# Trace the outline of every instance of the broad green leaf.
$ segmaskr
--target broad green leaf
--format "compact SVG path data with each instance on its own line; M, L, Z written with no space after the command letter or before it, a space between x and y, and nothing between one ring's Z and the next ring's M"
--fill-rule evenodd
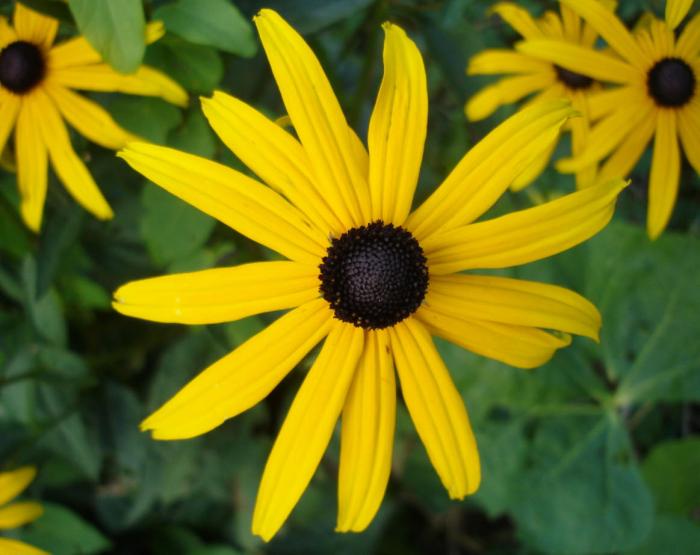
M228 0L176 0L157 9L154 14L154 18L163 21L167 29L193 43L216 48L239 56L250 57L255 54L257 47L251 24L241 14L233 3Z
M110 99L109 110L118 123L133 133L145 139L155 143L164 144L170 132L182 122L182 116L180 110L158 98L148 98L123 96L118 98Z
M80 31L95 49L102 55L103 59L118 71L125 73L130 73L135 71L141 63L145 52L145 23L143 9L141 0L68 0L68 4Z
M301 33L312 33L357 14L359 14L372 3L372 0L268 0L263 6L277 10Z
M657 515L651 534L643 546L625 555L659 555L663 554L674 555L683 555L696 553L700 544L700 526L688 518L669 515Z
M174 148L207 158L213 158L217 147L217 142L214 133L209 125L198 105L188 113L182 125L171 133L168 143Z
M67 335L66 326L59 297L53 289L46 292L39 296L37 290L37 273L36 264L32 258L26 257L22 266L22 274L24 293L24 301L26 309L32 323L41 338L57 346L62 346L66 345Z

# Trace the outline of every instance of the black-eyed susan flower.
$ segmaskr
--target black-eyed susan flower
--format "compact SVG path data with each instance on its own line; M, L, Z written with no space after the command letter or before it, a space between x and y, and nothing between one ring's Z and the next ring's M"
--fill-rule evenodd
M133 74L120 74L102 61L99 55L82 36L53 45L59 22L17 3L15 7L12 27L4 17L0 17L0 153L4 148L13 129L15 133L15 152L22 218L34 232L40 228L47 185L47 173L49 160L61 182L80 205L100 219L112 218L112 212L85 165L72 148L64 119L81 134L90 140L106 148L119 149L135 137L117 125L109 114L97 104L75 93L73 89L159 96L175 104L184 105L187 101L187 93L168 77L153 68L142 66ZM151 42L163 35L162 25L152 24L147 27L147 40Z
M569 98L576 109L583 117L571 119L566 126L570 127L572 152L575 157L583 151L589 130L588 107L588 97L601 88L593 78L569 70L554 63L522 53L507 49L488 49L472 57L467 68L468 75L507 75L482 90L466 103L465 112L470 120L477 121L487 117L502 105L513 103L531 95L528 103L561 98ZM578 15L565 5L561 5L560 14L548 10L542 17L535 19L523 8L511 2L500 2L491 9L525 39L548 39L561 40L592 49L598 36L592 26L582 21ZM555 141L534 164L513 182L512 189L519 190L533 182L548 165L558 141ZM579 188L594 181L597 164L592 163L576 172L576 181ZM613 8L614 2L600 0L607 8Z
M515 177L547 149L572 111L568 101L542 102L508 120L472 149L425 204L410 213L425 141L428 105L425 69L417 47L397 25L385 24L384 75L369 126L368 150L349 126L320 64L307 44L276 12L264 10L254 19L297 138L245 103L221 92L203 101L204 112L221 139L264 183L211 161L156 145L131 144L119 154L135 169L165 189L285 258L131 282L116 291L114 307L123 314L155 321L197 324L224 322L263 312L293 309L201 373L141 425L158 439L181 439L201 435L261 401L319 343L326 339L290 408L265 466L253 518L253 531L268 541L281 527L313 476L342 413L338 531L361 531L370 523L381 502L390 472L396 403L395 368L406 405L431 461L451 498L460 499L477 489L480 479L479 458L464 404L430 336L442 336L477 353L524 368L537 367L570 342L569 332L596 338L601 319L595 308L579 295L558 287L500 277L459 274L464 269L508 267L555 254L593 235L610 220L621 181L595 186L534 208L479 223L472 223L495 203Z
M679 186L681 161L679 139L688 160L695 170L700 172L700 93L697 84L700 73L700 14L695 15L676 39L674 31L690 9L692 0L669 0L666 5L666 22L650 17L646 25L632 34L614 14L603 8L594 0L560 0L566 5L588 21L602 36L617 56L600 53L580 46L542 39L529 40L518 46L522 52L550 61L593 78L619 85L598 95L589 101L590 117L598 121L591 130L586 150L571 159L560 160L557 168L564 172L578 171L594 162L603 160L599 180L630 173L653 138L654 142L649 188L647 230L650 238L657 238L666 227L673 211Z
M0 473L0 530L7 530L19 527L34 521L43 514L43 509L39 503L28 501L9 503L18 496L26 489L36 476L36 469L32 467L24 467L13 471ZM46 552L22 542L13 539L0 537L0 553L8 555L48 555Z

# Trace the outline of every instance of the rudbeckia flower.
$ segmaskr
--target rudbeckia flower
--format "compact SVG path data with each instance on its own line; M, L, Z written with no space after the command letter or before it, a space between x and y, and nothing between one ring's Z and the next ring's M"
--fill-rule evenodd
M576 109L583 117L574 118L567 123L571 133L572 150L574 157L583 151L589 130L588 119L588 97L601 88L593 78L569 70L556 64L522 53L506 49L488 49L472 57L467 68L468 75L509 75L483 89L466 103L465 112L469 120L476 121L486 118L502 105L513 103L534 94L528 104L550 99L569 98ZM500 2L490 10L497 14L525 39L545 39L562 40L588 48L593 47L598 35L592 26L581 21L578 15L565 5L560 6L560 15L548 10L540 19L535 19L524 9L511 2ZM532 183L547 167L558 141L555 140L539 159L514 181L510 188L517 191ZM577 172L576 181L579 188L595 180L596 164L593 163ZM611 7L615 3L607 1L605 5Z
M36 469L32 467L24 467L14 471L0 473L0 530L4 530L16 528L32 522L41 516L43 512L41 505L35 502L17 502L6 505L27 488L36 475ZM0 537L0 553L11 555L49 555L44 551L13 539Z
M676 201L680 178L681 158L679 140L691 165L700 173L700 92L697 85L700 72L700 13L690 20L678 38L673 32L687 14L693 2L685 0L669 0L666 5L666 22L651 17L647 26L632 34L617 17L594 0L559 0L589 22L606 41L617 56L608 55L575 45L551 40L535 39L526 41L517 47L524 53L544 59L593 78L619 85L599 95L589 101L590 117L598 121L592 129L585 150L572 158L559 161L557 168L564 172L575 172L604 159L599 178L603 181L611 177L629 174L653 138L654 146L649 184L647 231L650 238L656 239L667 226Z
M459 274L464 269L509 267L555 254L592 236L610 220L622 183L617 181L586 189L540 206L479 223L472 223L494 204L515 177L548 147L573 111L567 101L543 102L509 119L470 151L433 195L410 214L426 136L428 101L425 70L419 50L398 26L385 23L384 75L369 126L368 150L349 126L319 62L303 39L275 11L263 10L254 19L297 138L243 102L220 92L203 101L204 113L221 139L263 182L206 159L156 145L130 144L120 154L133 168L168 191L253 240L279 253L284 259L135 281L116 290L114 307L123 314L155 321L197 324L225 322L264 312L293 309L204 371L141 424L157 439L182 439L201 435L260 402L319 343L326 339L291 406L271 452L262 477L253 518L253 531L268 541L282 525L312 478L342 413L338 531L363 531L380 506L390 473L396 404L395 368L407 407L432 463L451 497L459 500L477 489L480 479L479 457L465 406L430 336L439 335L475 352L524 368L537 367L570 342L568 332L596 338L601 319L596 309L581 296L560 287L500 277Z
M47 187L47 172L49 159L56 174L73 198L86 209L100 219L112 218L112 211L83 162L73 150L64 119L81 134L105 148L118 149L135 138L116 124L108 112L97 104L75 93L73 89L157 96L180 106L187 103L187 93L172 80L153 68L142 66L133 74L120 74L102 61L100 56L82 36L53 45L59 24L58 20L42 15L17 2L11 27L5 17L0 17L0 153L4 148L11 133L15 128L15 150L18 186L21 198L21 214L27 226L36 232L40 228ZM164 34L162 25L152 24L147 27L147 41L152 42Z

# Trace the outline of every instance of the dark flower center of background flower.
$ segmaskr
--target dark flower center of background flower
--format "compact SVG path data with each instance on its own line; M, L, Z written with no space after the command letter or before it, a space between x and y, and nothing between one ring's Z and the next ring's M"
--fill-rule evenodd
M24 41L15 41L4 48L0 53L0 84L12 92L18 94L27 93L43 79L45 71L45 63L40 49L34 44Z
M380 220L367 225L351 229L332 242L320 266L320 290L325 300L329 302L338 319L366 329L379 329L391 326L403 320L417 310L425 296L428 284L428 270L422 248L410 232L400 227L385 223Z
M647 82L649 93L654 99L658 105L668 107L678 107L687 103L692 97L695 91L696 79L692 69L686 62L678 58L665 58L655 64L648 74Z
M592 78L569 70L556 65L554 65L559 81L569 88L575 90L585 89L589 88L593 85L594 81Z

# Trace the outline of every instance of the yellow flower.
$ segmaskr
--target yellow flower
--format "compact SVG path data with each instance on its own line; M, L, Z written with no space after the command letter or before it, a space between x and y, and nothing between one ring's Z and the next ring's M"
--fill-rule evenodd
M430 336L439 335L473 351L522 368L537 367L570 342L569 332L596 338L601 319L596 309L580 295L555 286L491 276L464 275L456 272L476 268L501 268L553 255L592 236L610 220L621 181L582 190L547 204L480 223L471 223L494 204L515 177L549 146L572 111L568 101L542 102L505 122L466 155L440 187L420 208L410 213L426 136L428 103L425 68L418 48L397 25L385 24L384 75L369 126L368 151L347 122L319 62L303 39L276 12L263 9L254 20L297 138L248 105L221 92L202 102L210 124L230 149L269 186L220 164L164 147L132 143L120 154L133 168L168 191L287 259L135 281L116 290L114 307L123 314L155 321L194 324L225 322L264 312L293 309L196 377L141 425L157 439L183 439L203 434L258 403L325 337L325 342L289 410L265 467L253 517L253 531L268 541L281 527L314 474L342 413L338 531L361 531L369 524L381 503L391 466L396 401L395 366L406 405L436 471L452 498L460 499L476 490L480 480L479 458L464 404Z
M119 92L160 97L179 105L187 104L187 94L179 85L155 69L143 65L133 74L126 75L118 73L102 61L99 55L82 36L53 45L58 28L58 21L16 3L12 27L4 17L0 17L0 153L5 146L14 127L18 187L21 198L21 214L26 224L36 232L40 228L47 185L47 168L49 159L57 176L77 202L100 219L110 219L113 214L85 165L73 150L63 118L81 134L103 147L118 149L135 138L117 125L109 114L97 104L75 93L72 89ZM147 42L153 42L163 35L162 24L152 24L147 27Z
M620 85L589 99L590 116L599 121L591 130L587 147L582 153L570 159L560 161L557 168L565 172L574 172L604 159L598 180L629 174L650 142L654 138L647 219L647 231L650 238L656 239L667 226L675 204L679 185L681 161L679 138L691 166L700 173L700 92L697 84L700 73L700 13L691 20L677 39L673 31L686 15L692 4L690 0L669 0L666 5L666 22L650 18L647 26L632 34L616 16L603 8L594 0L560 0L566 5L588 21L607 42L618 56L611 56L578 46L550 40L529 40L518 46L519 50L597 79Z
M489 75L510 74L491 85L486 87L467 102L464 110L469 120L474 121L486 118L502 105L516 102L527 96L535 94L527 104L560 98L569 98L576 109L583 117L575 118L567 122L571 132L572 150L574 157L583 151L589 130L588 111L588 96L601 88L594 79L532 56L506 49L487 49L471 58L466 72L470 75ZM548 10L539 20L533 19L527 11L511 2L500 2L490 10L497 13L517 32L525 39L547 39L562 40L592 49L598 35L591 25L582 22L578 15L565 5L560 6L561 15ZM511 188L517 191L532 183L546 169L557 143L556 139L539 159L514 181ZM576 181L579 188L593 182L597 165L593 163L577 172ZM614 2L601 0L611 9Z
M36 469L32 467L24 467L11 472L0 473L0 530L12 529L22 526L35 520L41 516L43 512L41 505L35 502L16 502L5 506L5 504L17 497L32 481L36 475ZM8 555L49 555L44 551L12 539L0 537L0 553Z

